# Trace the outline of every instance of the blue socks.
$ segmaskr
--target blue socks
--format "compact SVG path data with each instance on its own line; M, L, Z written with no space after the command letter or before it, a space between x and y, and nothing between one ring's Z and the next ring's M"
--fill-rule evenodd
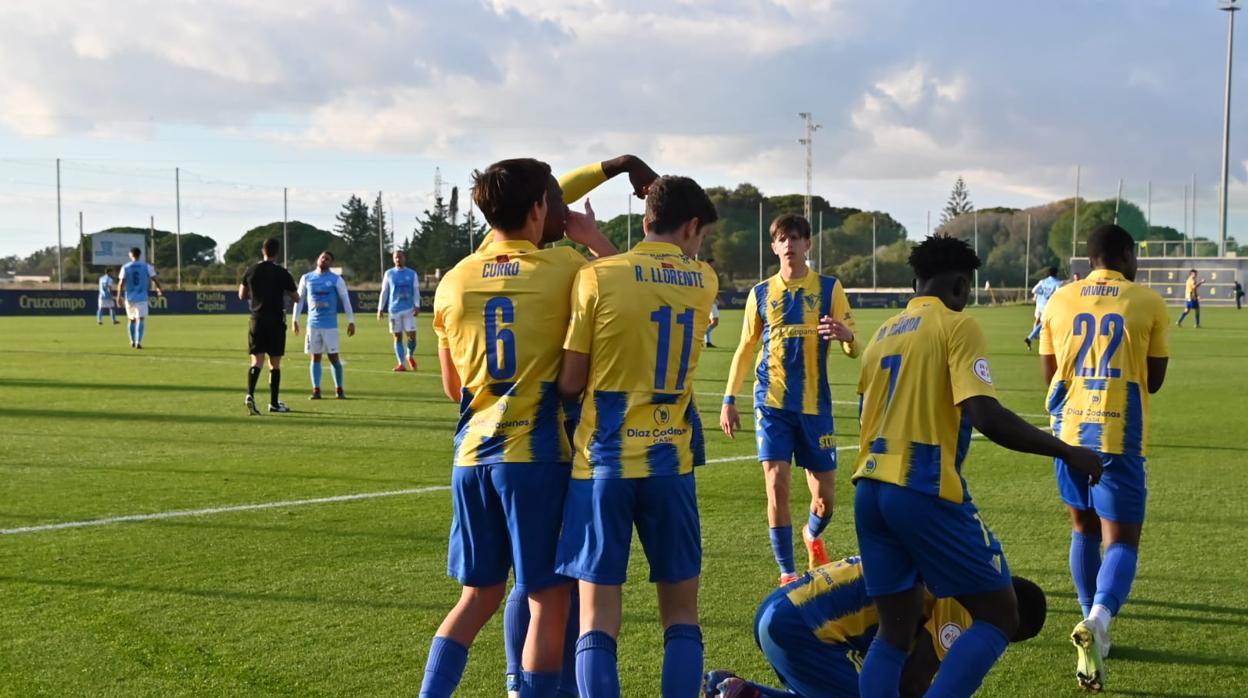
M700 692L704 661L704 649L700 627L693 624L673 624L666 629L664 635L665 645L662 672L661 695L665 698L696 696Z
M404 354L404 349L403 344L401 340L395 340L394 347L395 354L400 365L404 364L406 358Z
M527 595L522 586L514 585L506 601L503 618L504 645L506 657L506 674L520 676L522 655L530 619L530 611L528 605Z
M129 339L132 344L136 343L136 330L137 324L135 320L130 320L127 327L128 335Z
M1084 618L1089 616L1097 589L1098 575L1102 565L1101 550L1102 538L1092 537L1072 530L1069 562L1071 575L1077 594Z
M1027 339L1032 340L1038 339L1041 331L1041 324L1036 324L1033 328L1032 332L1028 335Z
M951 646L930 689L925 695L929 698L955 698L970 697L978 690L987 674L1006 649L1009 640L996 625L977 619Z
M903 667L908 655L906 651L899 649L877 636L873 640L866 655L859 676L859 690L861 698L898 698L900 691L900 680Z
M424 676L419 696L423 698L449 698L457 687L461 679L468 657L468 650L457 642L443 637L434 637L428 657Z
M774 556L782 574L795 574L795 564L792 537L792 526L787 526L769 528L769 536Z
M1104 605L1112 615L1117 615L1121 607L1127 600L1136 574L1138 557L1138 552L1136 548L1120 543L1110 545L1106 550L1103 563L1096 579L1096 592L1093 601L1094 605Z
M560 672L533 672L523 671L519 690L520 698L555 698L560 682Z
M617 642L606 633L601 631L590 631L581 636L576 643L576 675L582 698L619 698L620 692L616 650Z
M332 371L335 387L340 389L344 388L344 365L340 362L338 363L331 363Z
M407 342L407 352L409 357L414 355L416 344L416 340L409 339Z
M810 513L807 526L812 538L818 538L828 526L832 519L832 514L830 510L824 517L819 517L813 512Z
M311 380L314 389L319 390L321 386L322 376L323 371L321 362L317 361L312 361L310 365Z
M142 343L145 331L145 319L140 318L137 322L136 335L136 343Z
M97 311L97 323L102 323L103 312L103 308L98 308Z

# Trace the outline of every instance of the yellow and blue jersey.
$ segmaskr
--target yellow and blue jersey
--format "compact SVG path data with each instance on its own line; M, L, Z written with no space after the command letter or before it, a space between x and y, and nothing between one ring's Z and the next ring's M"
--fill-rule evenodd
M903 486L959 504L971 499L960 471L970 446L972 427L962 414L960 403L974 396L995 397L984 334L973 317L947 308L937 297L913 297L904 311L885 322L876 332L864 354L858 386L860 397L860 449L853 481L865 478Z
M727 398L735 399L759 344L761 348L753 362L755 375L754 394L755 407L771 407L809 415L831 414L832 402L827 369L828 342L820 339L818 333L819 319L826 315L842 322L854 331L852 311L842 284L834 277L810 272L800 278L786 281L778 274L755 286L747 296L741 338L733 360L725 393ZM856 357L859 349L856 340L852 343L841 343L842 350L847 356Z
M1189 276L1185 283L1185 299L1189 301L1199 301L1198 290L1198 285L1196 279Z
M494 241L457 264L441 281L435 295L433 324L441 349L449 349L462 384L461 416L455 439L455 465L464 466L500 463L569 462L570 456L556 384L562 353L562 329L567 327L570 313L569 289L578 270L587 262L580 254L569 248L539 249L527 241Z
M785 587L782 592L801 617L805 625L816 638L824 643L846 645L854 650L865 652L875 636L879 621L878 611L867 591L860 557L850 557L809 570L801 579ZM925 591L924 613L925 627L931 635L937 658L942 660L953 642L972 622L969 612L954 599L937 599Z
M1148 433L1148 358L1167 357L1168 316L1164 300L1155 291L1125 279L1120 273L1108 270L1095 270L1082 280L1067 285L1054 294L1042 318L1040 353L1054 356L1058 367L1049 387L1047 406L1054 434L1067 443L1082 446L1107 454L1146 456Z
M718 278L708 264L686 257L676 245L643 241L630 251L590 263L578 272L572 295L572 316L563 348L590 356L590 372L574 443L573 477L579 479L639 478L684 474L705 462L703 430L693 397L694 378L713 300L718 290Z

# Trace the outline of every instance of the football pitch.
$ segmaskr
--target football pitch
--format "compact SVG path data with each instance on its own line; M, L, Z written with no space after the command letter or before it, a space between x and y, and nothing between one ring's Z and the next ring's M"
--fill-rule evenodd
M96 327L93 317L0 319L0 695L234 696L239 695L415 695L431 636L460 591L445 574L452 439L458 414L441 393L429 314L422 315L418 374L393 374L392 344L382 324L362 315L358 335L343 342L348 401L307 402L309 379L301 339L291 337L282 393L293 414L248 417L244 409L246 317L152 316L142 352L128 349L125 325ZM1209 308L1203 329L1172 329L1168 382L1151 403L1150 498L1137 582L1114 630L1107 689L1111 695L1232 698L1248 695L1248 313ZM742 316L725 311L714 349L704 352L696 382L711 463L697 472L705 549L701 601L707 668L727 668L764 683L776 683L754 642L751 626L757 605L774 587L777 574L767 539L763 485L749 430L733 442L717 430L719 402ZM988 677L981 696L1077 696L1069 631L1080 615L1067 569L1069 526L1047 459L1012 454L978 438L964 468L972 494L1004 547L1013 572L1036 580L1049 593L1049 622L1039 637L1010 649ZM1029 307L973 309L989 337L993 372L1002 402L1036 424L1045 424L1039 361L1020 342L1030 325ZM623 695L657 696L662 646L655 596L639 546L634 546L620 647ZM458 696L503 696L504 670L500 614L482 631ZM857 448L856 362L834 354L831 361L839 446ZM825 537L833 558L855 554L850 476L856 451L842 450L836 515ZM859 311L858 328L864 338L894 311ZM80 527L47 526L130 515L159 516ZM795 478L794 521L805 521L803 489ZM268 396L263 375L256 397Z

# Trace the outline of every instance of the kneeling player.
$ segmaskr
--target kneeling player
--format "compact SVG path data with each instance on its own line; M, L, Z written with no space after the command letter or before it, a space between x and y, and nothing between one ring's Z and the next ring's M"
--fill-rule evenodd
M759 606L754 625L756 641L787 691L750 682L725 671L712 671L706 676L705 698L760 698L774 696L812 698L858 698L858 672L878 625L878 610L867 593L859 558L852 557L815 568L797 581L775 591ZM938 599L925 592L923 621L917 632L903 672L901 696L922 696L926 691L951 645L972 624L970 613L953 598ZM1039 634L1047 616L1047 600L1042 590L1030 580L1013 576L1013 587L1018 600L1020 622L1010 642L1022 642Z

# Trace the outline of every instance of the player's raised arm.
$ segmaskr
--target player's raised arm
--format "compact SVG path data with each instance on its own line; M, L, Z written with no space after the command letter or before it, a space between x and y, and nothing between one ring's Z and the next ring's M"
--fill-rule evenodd
M612 178L621 173L628 173L635 197L644 199L650 186L658 177L657 173L642 160L635 155L625 154L612 159L603 161L601 167L607 179Z
M747 295L740 339L731 364L721 409L720 422L721 429L731 438L735 438L735 432L741 428L741 422L735 402L745 377L751 368L757 346L761 338L762 325L755 293L751 292Z

